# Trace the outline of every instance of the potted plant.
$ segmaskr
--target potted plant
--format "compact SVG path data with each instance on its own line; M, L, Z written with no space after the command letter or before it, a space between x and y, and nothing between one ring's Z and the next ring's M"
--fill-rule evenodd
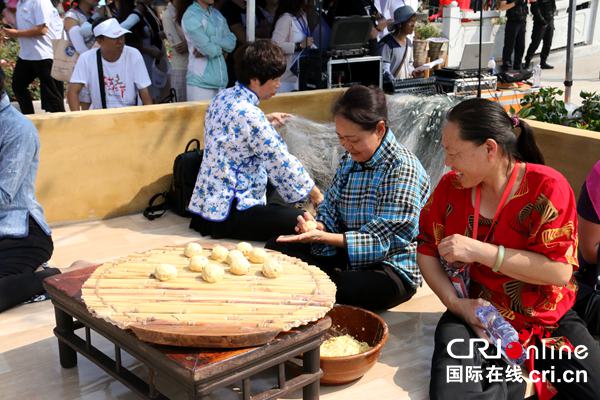
M414 62L415 68L423 64L427 61L428 53L428 39L440 37L441 33L436 25L429 23L418 23L415 27L415 38L413 42ZM436 53L434 58L438 58L441 47L444 43L440 42L439 45L436 41L435 44L429 43L430 49Z

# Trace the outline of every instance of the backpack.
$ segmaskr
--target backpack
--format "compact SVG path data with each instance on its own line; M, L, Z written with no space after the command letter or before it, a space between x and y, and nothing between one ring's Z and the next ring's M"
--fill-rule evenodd
M180 216L191 218L191 213L187 210L195 185L203 157L203 152L200 148L200 143L198 139L193 139L185 146L185 151L177 156L174 161L173 168L173 178L169 191L155 194L149 201L148 207L144 210L143 215L150 220L156 219L164 214L168 208ZM155 204L160 198L165 199L159 204ZM195 149L189 149L194 144L196 145Z

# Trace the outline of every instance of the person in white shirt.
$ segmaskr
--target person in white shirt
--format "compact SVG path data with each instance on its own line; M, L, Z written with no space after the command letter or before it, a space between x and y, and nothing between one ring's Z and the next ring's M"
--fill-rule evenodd
M85 85L89 90L91 97L91 109L127 107L138 105L141 101L143 105L152 104L152 99L148 88L151 83L145 64L140 52L136 49L125 45L125 34L130 32L120 26L115 18L98 20L93 29L94 35L101 48L88 51L80 56L75 66L67 92L67 96L70 108L75 111L80 109L79 93ZM99 81L98 58L101 60L105 101L102 100L102 88Z
M162 22L167 39L171 45L173 50L171 60L171 86L176 92L177 101L181 102L185 102L187 98L186 91L186 79L189 55L187 42L182 28L178 20L177 15L178 11L177 6L181 7L182 0L170 0L165 10L162 14Z
M81 26L92 18L95 8L98 4L98 0L80 0L76 7L72 7L65 13L64 20L64 29L69 40L79 55L89 50L95 44L95 39L91 31L87 34L82 33ZM89 109L91 101L88 89L84 87L80 93L80 98L81 108L85 110Z
M19 105L22 114L34 114L32 98L28 87L37 77L40 81L41 99L41 107L48 112L64 112L64 92L63 83L52 78L50 74L52 68L53 58L52 40L60 38L63 27L61 19L58 12L50 0L19 0L17 4L16 21L16 28L6 28L0 29L0 33L8 37L18 39L20 48L13 75L12 88Z
M285 0L280 2L275 17L275 25L272 36L272 40L283 49L287 61L287 65L285 73L281 78L281 84L278 92L280 93L298 90L298 78L299 60L304 49L312 47L313 41L309 27L306 12L306 0Z

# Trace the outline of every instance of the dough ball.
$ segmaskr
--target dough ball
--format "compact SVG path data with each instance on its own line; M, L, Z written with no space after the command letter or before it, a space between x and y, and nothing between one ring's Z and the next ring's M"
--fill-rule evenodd
M202 255L202 246L198 243L193 242L187 244L184 251L184 255L189 258L191 258L194 256L198 255Z
M276 278L283 273L283 264L279 260L272 258L268 258L264 263L262 269L262 273L265 277L270 278Z
M245 256L249 256L247 255L252 251L253 247L250 243L246 242L239 242L237 246L237 250L241 251Z
M233 261L237 258L240 258L246 260L246 259L243 253L239 250L230 250L227 256L227 264L231 265Z
M188 266L191 271L198 272L202 272L204 266L208 265L209 261L207 257L200 255L196 255L191 258Z
M202 279L210 283L214 283L219 281L223 279L225 272L223 267L219 265L215 264L208 264L203 267L201 275Z
M318 226L316 221L312 220L307 220L305 224L306 230L312 230L317 229Z
M234 274L235 275L246 275L249 271L250 267L250 263L248 261L245 257L241 256L242 257L234 257L230 263L230 270L229 268L230 273Z
M267 258L268 258L267 254L265 250L260 248L254 248L249 252L248 256L248 260L253 263L264 263Z
M216 245L212 250L210 257L212 259L219 262L225 262L227 258L229 251L228 249L220 245Z
M168 264L160 264L155 267L154 273L153 273L155 278L161 281L166 281L177 277L177 269L174 265Z

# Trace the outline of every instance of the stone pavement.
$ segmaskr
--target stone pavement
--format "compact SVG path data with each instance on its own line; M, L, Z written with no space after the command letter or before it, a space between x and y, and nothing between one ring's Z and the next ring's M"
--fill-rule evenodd
M579 95L582 90L590 92L596 92L600 93L600 48L594 48L587 46L575 49L573 67L573 84L571 94L571 102L578 105L582 103ZM542 70L541 81L541 86L551 86L558 87L564 90L564 85L566 65L566 50L554 51L549 57L548 63L556 68L549 70ZM532 65L540 61L536 55L533 60Z

